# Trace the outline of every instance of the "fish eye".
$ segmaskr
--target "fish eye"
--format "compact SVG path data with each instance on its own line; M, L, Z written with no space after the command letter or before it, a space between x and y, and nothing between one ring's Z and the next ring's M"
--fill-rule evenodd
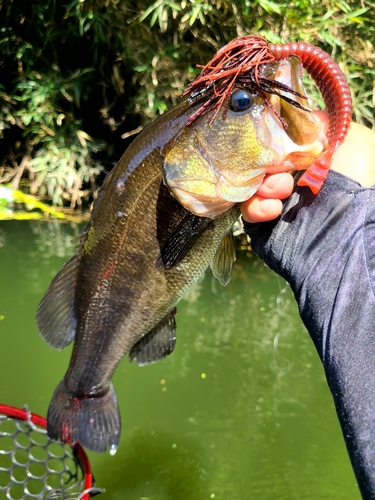
M250 93L242 89L240 89L233 92L230 99L229 105L231 109L235 112L239 112L244 111L248 109L252 106L254 101L253 97Z

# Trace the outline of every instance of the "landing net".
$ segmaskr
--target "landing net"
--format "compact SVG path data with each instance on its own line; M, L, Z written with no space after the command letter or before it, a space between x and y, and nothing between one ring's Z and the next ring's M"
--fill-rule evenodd
M15 500L22 499L55 500L65 499L86 500L105 491L95 487L88 458L82 447L78 444L71 446L67 444L50 440L46 432L46 419L28 411L0 404L0 499Z

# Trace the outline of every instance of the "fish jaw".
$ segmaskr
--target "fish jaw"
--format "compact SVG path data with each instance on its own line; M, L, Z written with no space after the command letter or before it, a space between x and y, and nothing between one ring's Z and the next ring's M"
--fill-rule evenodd
M214 187L211 183L210 187L215 189L215 194L211 197L204 195L198 196L188 191L192 184L185 183L182 189L177 184L173 186L173 194L184 207L190 207L189 210L196 215L214 219L225 212L236 204L250 198L257 190L260 186L266 171L262 170L262 175L257 177L257 181L245 186L240 187L230 185L223 176Z
M213 166L213 161L208 161L205 156L201 155L192 159L197 164L199 159L201 164L193 175L186 170L187 173L186 177L174 177L170 174L167 180L168 186L175 197L182 205L196 215L212 218L216 218L237 203L245 200L251 197L258 189L266 172L264 168L258 169L250 169L241 173L234 174L228 170L221 169L221 174L217 164ZM204 178L203 170L206 169L207 174Z

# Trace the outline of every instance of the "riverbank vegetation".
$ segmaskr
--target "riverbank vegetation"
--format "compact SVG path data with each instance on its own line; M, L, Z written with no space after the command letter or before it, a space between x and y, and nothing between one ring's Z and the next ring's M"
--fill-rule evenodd
M92 200L105 175L115 164L136 133L152 120L178 102L179 96L186 86L200 71L195 65L206 63L219 48L235 37L256 32L275 43L299 40L318 45L331 54L340 64L348 78L353 94L355 119L370 126L375 124L373 93L375 81L375 3L365 0L340 1L320 0L273 1L269 0L70 0L63 2L52 0L0 0L0 183L58 206L78 208Z

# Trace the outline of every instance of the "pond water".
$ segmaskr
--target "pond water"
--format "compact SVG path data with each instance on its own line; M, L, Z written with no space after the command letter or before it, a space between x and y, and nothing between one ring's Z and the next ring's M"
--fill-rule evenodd
M119 401L123 426L121 441L116 455L89 453L97 485L107 490L102 500L284 500L354 500L360 498L320 362L299 317L292 293L285 282L268 269L251 253L242 251L238 257L232 281L223 289L209 272L178 305L176 349L168 358L156 364L140 368L124 359L116 371L114 382ZM0 403L21 407L27 403L31 411L45 415L53 392L68 366L71 348L59 352L52 350L39 336L34 319L38 303L53 277L74 250L81 227L64 224L14 221L1 223L0 228L0 367Z

